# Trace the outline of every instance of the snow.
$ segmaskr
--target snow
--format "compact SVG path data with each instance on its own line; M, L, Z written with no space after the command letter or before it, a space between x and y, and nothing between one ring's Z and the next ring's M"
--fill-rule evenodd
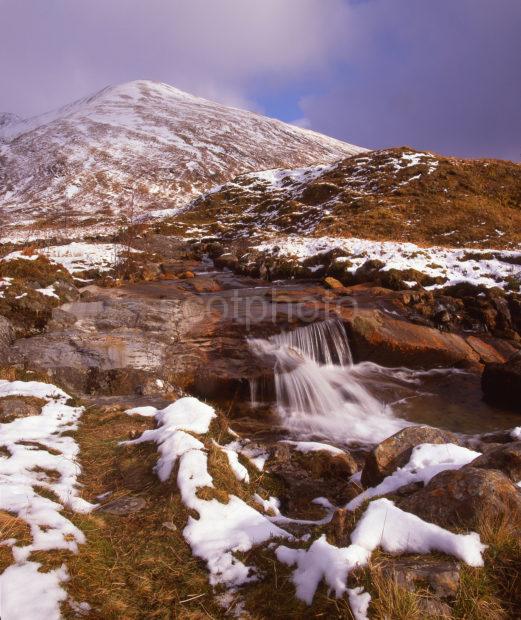
M370 594L364 591L360 586L356 588L348 589L348 596L351 610L355 620L367 620L368 616L368 610L371 599Z
M110 243L99 243L73 242L66 245L54 246L38 249L38 253L28 256L19 251L13 252L4 257L6 261L19 259L34 260L37 258L38 254L46 256L52 262L60 264L72 274L88 270L109 271L115 266L120 258L128 249L124 246L120 244Z
M184 397L155 414L158 428L145 431L140 438L125 443L131 444L152 441L157 443L160 455L156 468L157 475L163 482L169 478L174 466L178 462L177 484L182 500L186 507L198 513L198 519L190 517L182 534L195 555L205 561L209 571L211 585L223 584L231 588L253 581L257 578L254 570L235 557L235 553L248 551L254 546L273 538L293 538L289 534L273 523L265 516L232 494L225 505L216 499L204 500L197 496L198 489L214 486L208 467L207 453L204 444L189 432L202 436L208 432L212 421L216 416L214 409L192 397ZM245 468L239 462L236 452L228 447L224 449L235 475L245 480Z
M378 548L393 555L408 553L426 554L437 551L451 555L471 566L478 567L483 565L483 553L487 546L481 543L478 533L462 534L455 534L434 524L424 521L415 515L403 511L396 507L393 502L384 498L371 502L351 535L352 546L357 546L371 552Z
M415 515L402 511L387 499L379 499L370 503L351 535L351 544L344 548L338 548L328 543L324 534L307 549L293 549L282 545L276 548L276 555L279 561L290 566L297 565L292 575L298 598L310 605L320 582L324 580L327 586L339 597L345 593L347 577L355 568L367 565L373 552L379 547L386 552L395 555L406 553L426 554L436 551L452 555L472 566L483 566L482 555L487 546L481 543L478 533L455 534L438 526L424 521ZM358 590L351 594L350 599L354 604L353 612L358 614L357 618L363 618L370 600Z
M306 453L324 451L328 452L334 455L343 455L346 453L344 451L328 444L318 442L310 441L301 441L283 440L279 443L284 443L293 446L295 450L302 453Z
M51 285L46 288L42 288L36 289L37 292L45 296L51 297L59 299L59 297L56 293L53 285Z
M61 584L67 581L69 577L66 567L63 565L59 568L45 573L38 570L42 565L35 562L27 562L23 564L17 564L10 566L0 575L1 613L2 620L26 620L38 618L42 620L59 620L62 616L60 612L60 603L67 599L67 595Z
M481 453L453 444L422 444L415 447L412 452L409 462L388 476L377 486L369 488L349 502L346 507L350 510L354 510L369 498L389 494L408 484L419 482L426 484L436 475L442 471L458 469L479 457Z
M488 287L507 285L506 278L513 276L521 279L521 268L512 261L521 256L519 251L506 250L478 249L470 251L466 249L452 249L436 246L422 247L412 243L384 242L357 238L309 237L292 235L284 237L279 237L254 247L258 250L270 253L276 247L280 248L277 255L294 257L302 261L311 256L337 248L342 250L353 265L347 270L353 273L368 260L378 259L384 263L384 271L392 269L403 270L411 268L433 277L446 277L446 282L427 287L433 289L465 281L477 285L484 285Z
M41 565L29 561L29 556L36 551L67 550L76 553L79 545L85 542L85 535L62 512L64 507L79 513L88 513L95 507L79 497L78 477L81 472L77 459L79 447L69 432L77 429L84 408L66 405L70 397L56 386L44 383L0 380L0 397L14 396L39 398L46 401L39 415L16 418L0 425L0 446L10 454L0 459L0 509L15 515L29 525L33 542L20 547L15 539L10 545L15 563L2 573L1 580L4 607L2 617L23 619L37 616L29 612L38 609L38 617L50 618L59 617L58 603L66 596L59 584L67 579L66 568L42 574L38 569ZM53 492L59 501L51 500L39 493L40 488ZM57 478L50 478L46 472L53 472Z
M239 460L239 456L237 452L231 449L221 448L226 455L231 469L238 480L249 484L250 477L247 469Z
M365 566L369 559L370 553L361 547L350 546L346 548L339 548L328 543L324 534L320 538L313 542L309 549L293 549L282 545L276 548L277 559L282 563L291 566L296 565L297 567L293 573L292 578L296 588L296 597L311 606L317 588L323 578L329 588L334 592L336 597L340 598L345 593L348 574L358 566Z
M521 427L515 427L511 432L511 437L516 440L521 440Z

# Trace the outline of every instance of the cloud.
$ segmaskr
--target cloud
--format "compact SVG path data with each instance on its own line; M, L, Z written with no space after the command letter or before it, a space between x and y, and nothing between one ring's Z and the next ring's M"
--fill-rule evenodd
M78 98L110 84L136 79L152 79L167 82L183 89L227 103L253 108L257 107L249 95L249 84L261 81L275 89L277 82L297 80L323 71L336 52L347 7L341 0L329 0L325 11L323 0L174 0L48 0L0 0L3 30L0 42L0 73L3 82L0 94L0 110L13 111L24 115L38 113Z
M302 99L301 110L314 129L369 147L410 144L416 147L465 156L494 156L520 160L521 156L521 85L519 60L521 56L521 2L516 0L440 0L425 3L415 0L371 0L354 5L350 14L350 36L345 39L343 55L347 62L341 78L324 93Z

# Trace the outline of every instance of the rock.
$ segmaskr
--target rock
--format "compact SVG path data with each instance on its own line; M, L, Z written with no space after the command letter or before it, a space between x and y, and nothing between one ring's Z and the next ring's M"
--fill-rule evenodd
M221 291L222 289L221 285L215 280L209 277L205 277L197 276L191 283L193 288L197 293L216 292Z
M0 315L0 351L3 347L7 347L13 343L15 338L15 331L13 326L9 320L4 317Z
M354 274L355 280L359 283L371 282L376 280L381 270L385 267L385 263L377 259L372 259L367 261L358 268Z
M11 397L0 398L0 423L7 423L12 421L15 419L33 416L40 415L41 411L41 407L45 404L45 401L38 402L38 399L18 397L11 396Z
M367 455L361 479L363 485L367 487L376 486L387 476L391 474L398 468L406 464L409 460L414 447L424 443L440 444L449 443L459 444L458 437L451 432L428 426L412 426L404 429L380 443Z
M521 481L521 441L515 442L491 448L487 452L470 463L470 467L498 470L502 472L513 482L517 483Z
M473 335L466 338L466 342L480 355L480 358L483 363L503 363L507 361L507 359L503 353L493 346L493 344Z
M238 267L239 261L238 257L233 254L229 253L225 253L215 258L215 263L217 267L223 268L227 268L233 271Z
M99 511L118 516L125 516L139 512L146 507L146 502L144 498L136 496L132 496L128 497L125 497L114 500L98 508Z
M505 518L513 522L521 523L521 492L506 475L498 471L467 466L459 470L445 471L432 478L425 488L398 502L398 506L403 510L413 513L425 520L446 527L462 527L474 530L482 521Z
M214 259L223 255L225 252L223 245L219 242L218 241L214 241L209 243L206 245L206 250L210 256Z
M278 475L285 484L287 492L283 498L284 510L294 515L298 515L309 509L311 501L318 497L326 497L336 504L344 504L361 492L360 486L349 481L350 476L357 471L358 467L352 456L348 453L336 454L326 451L319 451L304 453L296 451L293 446L283 443L277 443L272 449L268 465L269 471Z
M324 279L324 282L327 287L334 290L344 290L345 288L343 284L340 281L333 277L329 276Z
M391 579L399 586L411 591L421 588L428 587L439 599L451 599L455 597L459 588L460 576L459 564L454 560L439 558L427 557L413 558L401 557L397 558L384 558L378 568L384 578Z
M492 363L486 364L482 377L482 387L485 398L490 404L498 406L508 407L521 412L521 354L518 353L505 363L501 364L497 363Z
M433 328L394 318L380 311L360 309L345 321L356 360L369 360L383 365L431 368L438 365L449 366L461 366L478 365L481 356L458 335L442 332Z

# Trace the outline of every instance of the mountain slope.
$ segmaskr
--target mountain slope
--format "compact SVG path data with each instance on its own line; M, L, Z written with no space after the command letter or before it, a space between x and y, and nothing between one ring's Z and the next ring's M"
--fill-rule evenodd
M231 237L250 237L257 232L268 237L274 234L305 234L309 236L355 237L386 241L410 241L421 244L460 247L479 247L514 248L521 243L521 165L506 161L488 160L464 160L415 151L404 147L355 155L334 164L290 170L281 169L243 175L195 200L190 209L176 217L179 229L194 227Z
M332 161L365 150L342 142L245 111L226 107L182 92L165 84L138 81L104 89L93 96L37 118L21 121L10 115L2 115L0 123L0 213L5 220L27 228L45 226L81 225L86 227L115 222L120 214L132 210L132 215L182 207L200 193L245 172L276 167L291 167Z

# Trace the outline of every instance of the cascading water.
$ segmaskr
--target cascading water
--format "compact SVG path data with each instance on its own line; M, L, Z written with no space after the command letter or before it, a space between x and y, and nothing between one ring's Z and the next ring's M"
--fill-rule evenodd
M300 436L320 436L344 443L354 442L371 443L379 441L406 426L407 422L395 418L390 407L382 403L372 395L364 384L363 365L353 365L351 352L343 324L336 320L330 320L303 327L265 339L250 340L251 349L261 357L273 360L277 411L283 424L293 433ZM257 398L257 394L252 394L252 398Z

